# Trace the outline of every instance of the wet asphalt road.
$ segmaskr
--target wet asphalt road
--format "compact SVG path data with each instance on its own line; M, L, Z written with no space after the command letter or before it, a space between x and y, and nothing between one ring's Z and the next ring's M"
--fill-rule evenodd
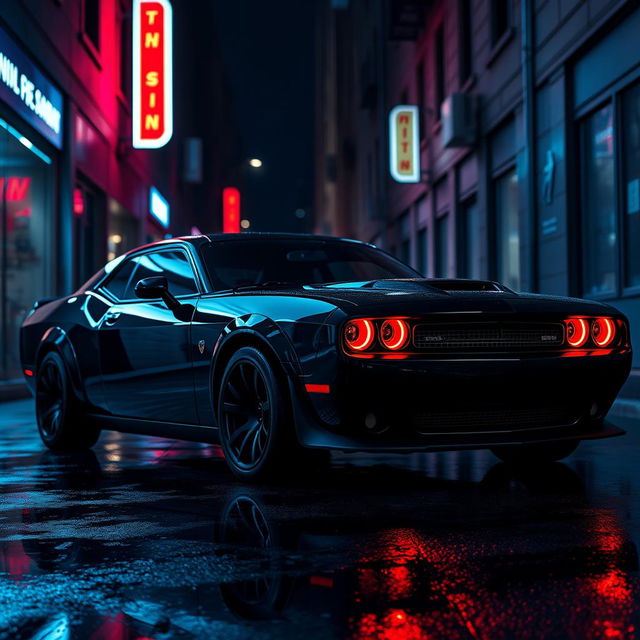
M640 437L637 421L616 419L630 434L622 438L583 444L567 462L532 470L507 468L486 451L402 456L335 455L329 471L302 483L293 477L287 485L255 487L240 484L226 472L218 447L104 432L93 453L59 456L46 451L37 437L31 402L0 403L0 640L88 638L94 640L120 640L178 638L380 638L384 640L538 638L634 638L640 635L640 586L638 578L638 546L640 542L640 471L637 454Z

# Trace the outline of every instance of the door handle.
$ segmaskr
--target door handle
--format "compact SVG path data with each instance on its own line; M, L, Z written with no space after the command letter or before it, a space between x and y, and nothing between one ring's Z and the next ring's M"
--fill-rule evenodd
M113 325L117 320L120 317L121 313L119 312L109 312L105 315L104 319L104 323L108 325Z

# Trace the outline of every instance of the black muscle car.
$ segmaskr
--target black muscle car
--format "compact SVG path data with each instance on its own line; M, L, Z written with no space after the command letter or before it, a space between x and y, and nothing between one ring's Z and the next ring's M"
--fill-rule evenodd
M247 233L178 238L145 246L112 261L70 297L37 301L22 325L20 340L24 375L35 396L38 425L44 443L52 449L92 447L103 428L221 444L229 467L241 478L258 478L274 473L288 473L322 459L326 450L403 452L487 447L507 461L547 461L567 457L580 441L624 433L604 419L631 368L631 351L628 322L618 310L599 302L514 292L494 281L426 278L381 250L361 242L319 236Z

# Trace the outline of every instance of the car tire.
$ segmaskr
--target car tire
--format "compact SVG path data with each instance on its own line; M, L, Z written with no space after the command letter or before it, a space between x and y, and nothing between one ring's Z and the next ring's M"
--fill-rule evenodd
M530 464L536 464L556 462L565 458L574 452L581 441L575 441L563 441L545 444L519 445L492 448L491 451L499 458L505 462L521 464L525 465Z
M260 350L247 346L236 351L227 362L220 380L217 397L218 424L220 429L220 440L227 464L236 477L249 481L272 479L303 467L313 453L298 444L285 382Z
M36 415L39 433L43 442L49 449L57 451L89 450L97 441L101 430L88 421L81 404L73 392L65 364L61 356L56 352L50 352L43 358L38 367L36 378Z

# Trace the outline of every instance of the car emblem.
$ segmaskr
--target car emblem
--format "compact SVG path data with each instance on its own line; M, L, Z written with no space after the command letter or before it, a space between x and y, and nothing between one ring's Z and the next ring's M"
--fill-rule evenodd
M198 346L200 354L203 354L205 350L205 340L200 340L198 344Z

